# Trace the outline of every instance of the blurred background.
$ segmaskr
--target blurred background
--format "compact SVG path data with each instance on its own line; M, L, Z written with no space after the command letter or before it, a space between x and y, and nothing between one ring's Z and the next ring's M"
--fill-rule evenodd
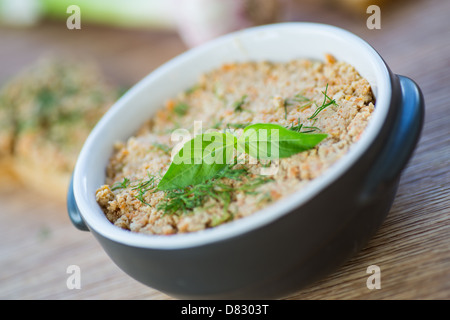
M0 83L4 82L20 68L47 54L92 58L104 67L105 71L112 80L128 84L134 83L160 64L185 50L223 34L251 26L286 21L310 21L334 24L351 30L361 35L369 34L365 21L370 16L365 11L370 4L378 4L383 12L383 28L388 29L391 20L408 13L399 13L404 9L392 9L403 1L377 0L186 0L99 0L93 1L85 0L71 1L49 0L0 0L1 47L0 52L4 62L1 66ZM81 29L68 30L66 23L71 15L68 11L68 7L73 4L80 8ZM394 10L398 13L390 18ZM407 1L409 7L412 1Z
M415 154L404 172L397 197L386 223L367 248L337 272L317 284L288 298L292 299L337 298L450 298L449 211L450 113L446 104L450 82L450 1L442 0L113 0L0 0L0 220L0 298L14 299L81 298L125 298L168 299L165 295L140 285L117 269L94 240L91 234L78 231L71 224L66 214L65 197L67 181L78 151L90 129L107 108L126 90L160 65L181 53L218 36L247 27L285 21L301 21L331 24L349 30L369 42L383 57L394 73L406 75L417 81L425 96L426 116L423 134ZM383 286L389 290L368 291L365 285L367 265L378 264L383 269ZM83 274L83 290L68 290L66 286L66 267L72 264L80 265ZM368 29L367 21L372 13L367 13L368 5L378 5L381 10L381 29ZM53 174L63 172L56 179L51 192L43 193ZM402 250L395 250L388 244L393 241ZM21 169L4 170L11 165ZM77 28L77 7L80 15Z

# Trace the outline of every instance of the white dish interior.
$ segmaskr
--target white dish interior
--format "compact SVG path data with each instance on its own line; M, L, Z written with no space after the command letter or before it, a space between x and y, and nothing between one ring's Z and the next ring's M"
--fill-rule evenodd
M199 47L192 49L161 66L142 80L117 101L92 131L81 152L74 173L74 195L84 221L97 232L110 239L133 246L164 249L175 249L200 245L229 238L269 223L315 196L325 186L334 181L352 165L374 140L387 115L391 97L391 90L389 74L384 62L374 49L357 36L342 29L326 25L310 23L283 23L248 29L222 37ZM335 164L323 175L312 181L307 188L300 193L295 193L246 218L199 232L169 236L145 235L120 229L109 222L95 200L95 191L105 182L105 169L113 150L113 144L118 141L125 141L171 97L195 84L201 74L228 62L258 61L267 60L280 62L300 58L308 58L322 60L327 52L339 59L353 65L360 74L369 81L376 98L376 109L372 119L361 138L352 148L348 154Z

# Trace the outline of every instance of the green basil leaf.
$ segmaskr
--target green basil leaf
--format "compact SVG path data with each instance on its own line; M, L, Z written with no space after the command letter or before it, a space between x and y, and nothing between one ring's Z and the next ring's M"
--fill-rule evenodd
M201 183L212 178L229 164L234 161L234 152L237 141L236 137L229 133L210 132L198 135L184 144L180 151L175 155L171 164L168 170L158 185L159 190L182 189L188 186Z
M321 134L299 133L276 124L253 124L245 128L243 134L238 140L238 151L244 152L257 159L271 159L286 158L298 153L311 149L327 137L327 134Z

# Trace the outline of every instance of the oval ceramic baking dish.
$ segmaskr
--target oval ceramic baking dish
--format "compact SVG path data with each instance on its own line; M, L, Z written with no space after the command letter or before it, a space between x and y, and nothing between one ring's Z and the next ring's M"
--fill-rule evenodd
M139 82L112 107L92 131L79 156L68 193L68 209L70 218L77 228L90 231L115 263L130 276L155 289L177 298L200 299L279 298L294 292L333 271L363 247L374 234L388 213L395 196L400 174L411 155L420 135L424 113L424 103L420 89L411 79L393 74L378 53L362 39L349 32L332 26L309 23L283 23L248 29L222 37L187 52L166 63ZM200 232L170 236L150 236L122 230L109 222L96 202L95 190L104 183L106 166L116 141L125 141L161 106L166 99L191 86L201 74L226 62L255 61L286 61L298 58L322 59L326 53L354 66L359 73L369 81L376 99L376 104L373 116L361 138L346 155L321 176L312 181L307 189L293 194L246 218Z

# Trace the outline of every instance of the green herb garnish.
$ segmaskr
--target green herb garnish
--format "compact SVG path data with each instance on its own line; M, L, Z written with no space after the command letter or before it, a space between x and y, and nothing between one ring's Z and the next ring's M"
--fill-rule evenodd
M233 103L233 105L234 111L239 112L244 111L243 106L246 102L247 97L248 97L247 95L243 95L239 100Z
M189 210L203 203L204 196L209 196L224 203L228 203L231 191L229 185L218 183L224 174L231 174L230 165L236 165L236 151L247 154L252 157L261 160L270 160L289 157L296 154L313 148L329 135L325 134L311 133L320 129L314 125L320 112L331 105L337 105L335 101L327 95L328 83L324 93L324 100L309 119L314 121L311 126L304 126L299 120L297 125L287 128L277 124L265 124L261 123L248 125L240 124L229 124L228 127L243 128L244 132L238 139L233 134L226 132L220 133L216 132L201 134L188 141L175 156L169 168L157 186L158 190L165 191L167 201L160 206L166 212L173 212ZM302 107L310 106L313 101L302 95L298 94L291 100L298 103L307 102ZM233 104L234 111L243 111L242 106L246 103L247 95L243 95L241 99ZM287 106L291 101L284 99L285 117L287 119ZM253 186L247 192L252 192Z
M292 100L299 103L307 102L307 104L303 106L311 105L310 104L311 100L307 97L303 95L299 94L296 94Z
M189 187L169 190L166 191L164 201L159 204L157 208L164 211L164 214L184 213L192 210L197 207L203 205L206 199L210 197L224 204L224 209L231 200L230 194L233 189L232 187L222 182L222 178L227 178L236 180L240 174L245 172L241 170L232 170L230 166L225 166L222 170L215 174L213 178L207 180L193 185Z
M125 189L130 185L131 181L127 178L125 177L122 182L117 182L112 186L111 190L114 191L120 189Z
M186 103L180 102L176 104L174 108L174 111L177 115L182 116L186 115L186 114L188 111L189 107Z
M294 131L304 133L310 133L316 131L321 131L321 129L317 127L313 126L304 126L300 121L300 117L298 120L298 124L294 126L292 122L291 127L288 128L288 129ZM302 131L302 129L307 129L306 131Z
M145 194L149 191L157 191L156 186L157 188L156 181L156 177L148 173L148 179L143 179L137 182L137 184L133 185L130 179L125 177L121 182L117 182L112 186L111 190L114 191L120 189L125 189L129 187L133 190L137 192L135 198L142 202L142 203L151 206L144 199Z
M239 191L243 191L247 193L254 193L258 186L273 180L267 177L259 176L248 178L248 181L243 183L239 186L232 186L224 183L223 179L230 179L236 181L242 181L242 176L247 176L248 172L245 167L237 169L233 167L237 164L233 163L227 165L212 178L200 183L180 189L169 190L165 191L165 198L156 208L161 210L166 214L177 214L186 213L194 209L203 205L207 199L212 199L223 205L223 215L212 223L213 226L225 222L232 218L232 214L227 210L232 200L232 192Z
M307 119L315 119L320 112L331 105L333 105L338 106L335 100L330 98L327 94L328 87L328 83L326 86L325 92L321 92L324 94L324 99L322 104L320 107L316 105L317 107L316 111ZM327 101L328 99L328 103Z
M244 152L257 159L273 159L286 158L298 153L311 149L328 136L325 134L310 134L293 131L276 124L254 124L245 128L243 135L239 138L238 147Z
M324 134L308 134L294 131L276 124L254 124L246 127L242 136L238 139L230 133L208 133L199 135L187 142L175 156L169 168L158 185L159 190L181 189L191 185L196 185L212 178L229 164L234 162L235 150L248 154L257 159L272 159L285 158L314 147L328 136Z
M213 132L198 135L186 143L175 156L169 168L157 187L160 190L181 189L190 185L194 185L205 181L212 178L228 164L232 163L234 158L234 150L237 140L233 134Z
M132 187L132 190L136 190L138 194L134 197L143 203L144 204L150 206L145 200L144 197L147 192L150 191L156 192L157 191L156 187L157 187L156 181L156 177L150 174L148 174L148 178L149 179L140 181L137 185Z
M284 100L285 115L285 119L287 119L287 106L290 106L295 104L296 103L303 104L301 103L307 102L301 106L300 105L300 110L309 106L314 102L308 98L307 97L300 94L297 94L293 97L295 98L288 98Z

